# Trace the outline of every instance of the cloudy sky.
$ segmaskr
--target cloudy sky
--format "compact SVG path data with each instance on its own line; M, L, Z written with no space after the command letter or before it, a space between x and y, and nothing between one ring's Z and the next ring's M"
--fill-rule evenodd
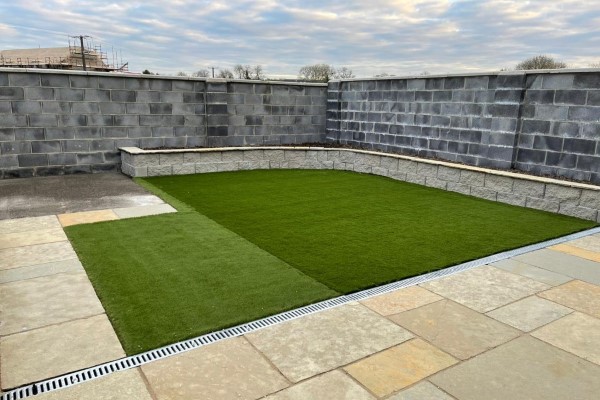
M424 71L432 73L488 71L513 66L522 59L539 54L547 54L567 62L570 67L585 67L600 62L600 2L596 0L348 0L243 1L164 0L12 0L0 0L0 49L67 46L67 35L89 35L105 49L120 49L132 72L147 69L164 74L180 71L190 72L211 66L230 68L235 64L261 64L269 77L294 77L301 66L317 62L350 67L358 77L387 73L397 75L418 74Z

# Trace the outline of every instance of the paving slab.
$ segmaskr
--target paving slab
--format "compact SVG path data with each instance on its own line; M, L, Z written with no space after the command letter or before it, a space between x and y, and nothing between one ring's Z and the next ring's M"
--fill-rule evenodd
M40 229L32 231L8 233L0 233L0 249L28 246L38 244L50 243L64 241L68 240L63 230L60 228Z
M532 296L487 313L487 315L499 321L523 331L528 332L547 324L573 312L572 309L536 296Z
M153 399L147 389L138 368L117 372L100 378L67 388L39 395L33 398L36 400L79 400L84 399L107 400L151 400Z
M274 394L267 396L264 400L304 400L308 399L315 400L374 400L376 398L345 374L337 369L297 384L291 387Z
M558 251L547 249L542 249L514 257L515 260L519 261L571 277L577 279L600 285L600 263L599 263Z
M59 261L48 263L35 265L4 270L0 270L0 284L5 283L29 279L61 273L70 272L83 271L83 267L78 259L71 259L69 260Z
M78 318L83 318L105 313L85 272L71 272L8 283L0 285L0 309L2 313L2 323L0 327L0 335L6 335L29 330Z
M459 400L563 400L567 399L590 400L597 399L600 388L600 367L530 336L523 336L472 359L443 371L430 378L430 381Z
M511 273L521 275L546 284L552 286L560 285L573 279L573 278L528 264L511 258L503 260L490 264L491 266L502 269Z
M12 248L4 249L0 249L0 270L15 268L52 262L73 259L77 259L77 255L68 241L59 242Z
M122 208L116 208L112 210L118 217L122 219L155 215L178 212L177 210L168 204L158 204L152 205L141 206Z
M549 288L549 286L534 280L486 265L457 274L425 283L421 286L442 296L480 312L486 312Z
M257 331L246 336L290 381L296 382L336 368L405 341L413 337L411 333L358 303L351 303Z
M584 249L595 252L600 252L600 234L596 234L594 235L590 235L577 239L566 242L566 244Z
M29 331L0 338L0 354L2 354L2 366L0 378L3 389L11 388L35 381L45 379L123 357L125 355L109 321L105 314L89 318L76 320Z
M384 316L395 314L425 305L442 299L442 297L418 286L414 286L373 297L369 299L361 301L362 304L374 311Z
M600 320L582 313L576 312L572 314L543 327L531 334L533 336L544 341L594 363L600 365Z
M581 312L586 313L600 319L600 286L581 281L575 280L539 294L540 297L544 298Z
M387 400L453 400L455 399L438 388L434 385L427 381L423 381L392 396L387 398Z
M256 399L280 390L289 386L288 381L274 368L242 337L237 337L144 365L142 369L153 391L159 399Z
M95 211L87 211L72 213L60 214L57 216L62 226L64 227L81 224L85 224L105 221L116 220L120 218L111 210L97 210Z
M519 331L473 310L448 300L443 300L412 310L391 316L391 320L430 342L444 351L462 360L469 358L508 341L519 335Z
M100 174L71 175L4 180L0 180L0 203L4 212L0 213L1 219L42 216L83 211L120 208L164 203L161 199L153 195L124 175L119 173L104 173Z
M592 261L600 263L600 252L596 251L592 251L572 245L568 244L559 244L554 246L549 247L549 249L562 252L568 254L582 258Z
M39 229L43 230L47 229L62 228L55 215L48 215L50 216L35 217L12 219L0 220L0 233L4 234L34 231Z
M368 357L346 367L344 369L363 385L379 397L385 396L404 388L456 363L458 361L448 354L418 338L417 338Z

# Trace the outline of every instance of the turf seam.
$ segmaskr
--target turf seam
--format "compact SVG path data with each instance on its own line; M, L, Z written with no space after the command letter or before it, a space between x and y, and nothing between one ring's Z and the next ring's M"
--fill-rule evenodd
M108 375L116 372L138 367L147 363L202 347L223 340L244 335L262 329L346 304L361 300L442 277L448 276L480 266L537 250L578 238L600 233L600 226L587 230L512 250L499 253L444 269L370 289L348 295L344 295L250 322L165 346L139 354L127 357L56 377L30 384L8 391L1 396L0 400L18 400L39 394L58 390Z

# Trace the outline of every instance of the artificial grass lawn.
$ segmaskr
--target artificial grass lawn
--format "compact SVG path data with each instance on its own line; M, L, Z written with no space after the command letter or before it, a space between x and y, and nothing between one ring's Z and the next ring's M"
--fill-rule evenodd
M341 171L291 170L252 171L146 178L148 182L318 281L338 292L347 293L396 280L592 227L594 222L475 198L455 193L370 175Z
M328 298L411 276L487 255L592 227L594 222L497 203L375 176L336 171L270 170L149 178L139 182L174 205L179 213L67 227L66 231L88 274L127 353L132 354Z

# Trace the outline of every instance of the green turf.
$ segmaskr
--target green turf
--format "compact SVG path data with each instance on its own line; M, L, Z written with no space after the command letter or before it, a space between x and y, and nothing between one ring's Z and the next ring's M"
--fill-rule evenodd
M370 175L336 171L267 170L149 178L145 180L320 282L341 293L347 293L396 280L592 227L595 223L574 218L475 198L459 194Z
M66 231L88 274L127 353L133 354L331 297L415 275L472 259L592 227L594 223L564 216L511 206L379 177L338 171L272 170L151 178L136 181L175 206L179 213L67 227Z
M336 293L207 218L197 213L182 213L67 227L66 231L75 248L116 331L127 354L133 354L230 326L245 322L335 296Z

